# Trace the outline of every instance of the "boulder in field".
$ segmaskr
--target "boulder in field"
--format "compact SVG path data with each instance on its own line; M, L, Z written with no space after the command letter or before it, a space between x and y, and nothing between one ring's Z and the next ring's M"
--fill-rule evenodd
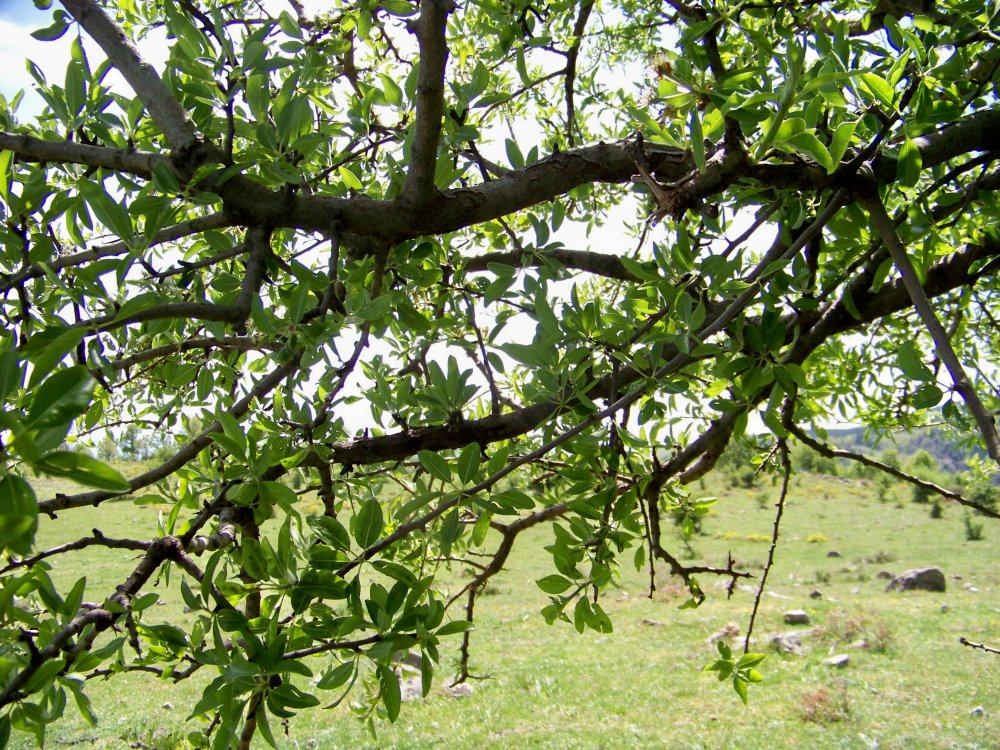
M802 641L799 634L794 632L787 632L774 635L770 637L769 642L771 648L782 654L786 654L803 655L803 650Z
M800 609L801 610L791 610L784 613L784 620L785 624L802 625L807 625L811 622L809 616L805 611Z
M931 568L909 570L894 578L886 588L886 592L895 590L902 591L921 590L925 591L942 592L946 591L946 579L940 568L930 567Z

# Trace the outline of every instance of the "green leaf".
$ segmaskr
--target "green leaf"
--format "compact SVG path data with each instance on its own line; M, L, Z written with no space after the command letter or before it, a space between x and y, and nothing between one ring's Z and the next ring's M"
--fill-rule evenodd
M451 471L448 462L437 453L430 451L420 451L418 454L418 460L427 473L436 478L447 483L451 481Z
M20 363L20 357L16 351L5 351L0 356L0 399L4 399L16 389L21 387L23 383L23 372Z
M129 492L131 487L127 480L115 469L100 461L84 454L65 451L54 451L43 456L32 465L35 469L46 474L70 479L84 485L114 492Z
M40 41L53 41L62 37L69 27L70 16L60 9L55 12L53 23L48 27L31 32L31 36Z
M8 549L20 555L26 555L30 553L38 523L38 505L34 492L29 484L19 476L9 474L0 478L0 551Z
M853 138L854 133L858 124L861 120L853 120L855 121L844 122L839 125L834 132L829 149L832 165L830 171L834 171L840 164Z
M520 169L525 165L524 158L517 143L513 140L509 138L505 140L505 148L508 160L511 165L514 169Z
M897 178L899 183L904 186L911 187L915 186L919 181L920 174L922 167L922 156L920 151L914 142L907 138L903 146L900 151L897 163Z
M435 632L436 637L443 637L459 633L463 633L474 629L474 623L463 620L453 620L444 625Z
M688 128L693 157L697 168L699 172L704 172L705 168L705 148L703 130L701 120L697 108L692 108L689 115L689 126Z
M472 443L464 447L457 461L457 467L459 478L464 486L470 484L477 474L481 459L481 449L478 443Z
M929 381L933 380L933 373L923 364L921 354L916 345L912 340L908 340L899 345L897 352L897 364L908 379L920 381Z
M243 571L251 578L256 581L260 581L268 578L268 572L267 559L259 541L251 537L245 536L241 543L241 560Z
M10 185L13 174L14 152L11 150L0 150L0 198L5 204L10 204Z
M748 699L746 682L738 677L733 677L733 686L735 691L739 696L744 704L744 705L748 705Z
M471 538L472 545L479 548L483 543L490 528L490 524L492 519L492 514L488 511L483 511L480 515L473 527Z
M794 147L797 152L810 157L829 172L832 172L835 167L835 163L825 145L811 132L801 132L785 140L786 142Z
M362 190L362 183L354 173L345 166L341 166L337 169L342 181L348 188L356 190Z
M543 591L549 594L556 595L561 594L572 586L572 582L563 576L553 574L537 580L536 583Z
M336 689L346 683L355 672L356 666L354 661L349 661L343 663L323 674L316 687L322 690L331 690Z
M67 424L89 408L96 382L85 366L73 366L57 372L45 380L41 386L34 390L26 424L27 427L38 430Z
M86 199L88 205L102 224L123 239L131 238L133 234L132 222L128 211L124 205L114 200L101 183L85 181L78 183L81 195Z
M380 686L380 696L385 707L389 721L394 722L399 714L401 699L401 693L399 683L396 675L392 670L380 664L376 669Z
M737 662L737 668L741 669L754 667L761 663L766 658L767 654L753 653L745 653Z
M73 351L84 338L85 332L81 329L68 329L64 327L51 327L31 337L23 351L24 356L32 363L33 367L28 387L33 388L45 378L63 359L69 352Z
M866 72L861 75L860 79L863 85L880 103L887 113L895 111L895 93L892 86L883 78L874 73Z
M370 498L360 506L354 521L354 536L360 546L366 548L375 543L379 538L384 527L384 521L382 508L377 498Z
M410 16L416 13L416 9L412 3L405 0L379 0L378 6L387 11L390 15L402 17Z

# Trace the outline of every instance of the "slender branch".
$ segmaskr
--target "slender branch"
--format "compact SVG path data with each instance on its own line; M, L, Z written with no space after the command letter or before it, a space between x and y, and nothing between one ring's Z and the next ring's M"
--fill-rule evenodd
M231 220L222 213L216 213L183 222L160 230L146 244L150 247L206 231L231 226ZM118 256L131 251L128 244L123 241L96 247L92 249L69 255L54 258L46 263L47 269L57 272L66 268L79 266L102 258ZM41 278L46 272L37 264L32 264L27 268L6 278L0 278L0 293L16 286L31 278ZM0 148L2 144L4 134L0 134Z
M541 267L547 259L555 260L568 269L582 271L596 275L624 281L636 282L640 280L626 269L619 256L589 251L574 250L563 248L556 248L523 253L519 250L492 252L470 258L464 263L464 270L468 273L487 271L490 264L496 263L518 267Z
M281 657L285 660L295 660L324 653L335 650L345 650L358 651L365 646L374 644L384 640L387 636L378 634L352 641L331 641L300 649L287 652ZM392 634L396 637L402 634Z
M964 506L969 507L984 515L1000 519L1000 512L966 498L962 495L934 483L906 473L899 469L861 454L841 449L837 449L827 444L821 442L808 435L801 427L793 423L788 423L786 427L798 440L821 455L831 458L842 458L858 462L952 500Z
M129 481L130 489L129 493L123 493L108 491L95 491L68 496L58 495L52 499L39 501L39 512L52 516L61 510L96 505L108 499L133 492L150 485L172 474L191 460L202 450L211 443L211 435L222 431L222 425L216 421L177 452L172 458ZM264 396L276 387L286 378L298 370L303 351L299 350L292 353L288 360L259 381L252 389L229 410L229 414L238 419L245 415L254 401Z
M918 315L930 334L938 357L949 371L955 387L964 400L984 439L987 452L994 461L1000 463L1000 436L997 432L995 421L979 397L953 347L946 331L938 319L920 282L905 247L898 236L892 221L876 193L858 196L858 203L868 211L875 229L881 238L902 276L902 280Z
M767 579L772 568L779 537L779 532L788 492L791 473L791 465L787 443L783 438L778 440L778 450L783 471L781 492L777 503L773 524L771 540L767 558L755 596L744 642L744 654L749 652L751 638ZM790 414L791 399L786 402L786 413Z
M128 610L124 606L113 612L102 608L84 609L67 624L54 633L42 649L32 649L30 661L18 673L8 680L5 688L0 695L0 708L28 695L23 689L42 665L51 660L57 659L65 650L68 667L73 659L86 648L78 651L71 638L81 633L89 626L94 626L87 639L80 641L88 647L99 633L109 628ZM126 602L137 593L164 561L179 551L179 541L173 537L164 537L152 543L135 569L119 587L112 598L119 603Z
M47 558L67 552L81 550L93 546L99 546L111 549L124 549L140 551L147 551L152 543L129 539L118 539L106 537L97 529L93 529L93 536L87 537L48 549L26 558L12 561L0 570L0 576L18 568L30 568L38 562Z
M587 22L595 4L593 0L583 0L572 31L572 43L566 55L567 61L564 80L566 115L566 134L568 146L572 147L576 145L575 136L575 95L574 88L577 71L577 62Z
M110 366L114 371L126 370L134 365L168 356L178 352L194 350L208 351L214 349L222 350L251 351L276 351L281 348L281 344L276 342L269 342L253 338L233 336L219 338L205 337L167 344L142 351L130 356L111 361Z

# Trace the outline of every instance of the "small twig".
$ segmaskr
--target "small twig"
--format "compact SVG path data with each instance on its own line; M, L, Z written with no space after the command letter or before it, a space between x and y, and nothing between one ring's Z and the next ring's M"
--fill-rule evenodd
M972 642L964 637L960 637L959 642L963 645L974 649L978 649L990 653L1000 655L1000 648L988 646L983 643Z
M782 437L778 442L778 448L783 469L782 489L776 507L776 511L773 523L771 542L766 563L754 598L754 602L744 641L744 654L749 652L751 638L759 608L760 603L765 587L767 579L773 565L775 552L778 544L780 526L788 491L791 472L791 465L787 443Z

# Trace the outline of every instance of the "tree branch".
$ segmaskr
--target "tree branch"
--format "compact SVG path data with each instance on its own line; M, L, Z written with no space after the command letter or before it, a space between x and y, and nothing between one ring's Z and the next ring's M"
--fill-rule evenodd
M163 132L171 148L175 150L190 148L198 140L197 132L187 112L163 83L156 71L142 59L134 45L129 41L125 34L93 0L61 0L62 4L102 49L115 67L124 77L136 95L144 104L150 115Z
M879 461L860 454L837 448L821 442L808 435L799 425L789 422L785 426L798 440L821 455L831 458L842 458L857 462L873 468L907 482L921 487L960 504L973 509L984 515L1000 519L1000 512L987 507L966 498L962 495L934 483L906 473L901 470Z
M963 398L984 439L987 452L994 461L1000 463L1000 440L993 417L982 402L952 346L947 332L937 318L926 294L917 277L904 245L900 240L880 198L875 194L858 196L858 203L868 211L875 229L881 238L902 276L902 280L911 299L915 310L932 337L937 355L949 371L956 389Z
M596 275L624 281L636 282L640 280L626 269L619 256L587 251L562 248L555 248L530 252L523 252L519 250L492 252L470 258L464 263L464 271L469 272L483 272L488 270L489 264L494 263L509 265L517 268L544 266L544 259L553 259L568 269L586 272Z
M448 55L446 40L447 17L455 6L453 0L422 0L420 16L410 25L410 30L416 35L420 52L416 97L416 117L414 125L409 168L401 197L409 206L418 206L430 202L435 194L435 176L444 100L444 78Z
M160 163L168 163L168 158L155 153L93 145L64 140L44 140L23 134L0 131L0 150L9 150L14 152L20 160L28 162L40 162L62 164L76 164L123 172L146 178L151 177L155 166Z
M566 55L567 61L564 80L566 115L566 132L567 142L570 147L575 146L575 96L574 87L576 78L578 58L587 22L594 6L593 0L583 0L576 19L572 33L573 41Z
M222 425L217 421L190 441L171 458L158 466L130 480L130 491L125 493L101 490L72 495L58 495L53 499L38 501L39 512L52 516L63 510L91 505L97 505L108 499L125 495L150 485L172 474L183 466L211 443L211 435L222 431ZM245 415L254 401L264 396L280 384L284 379L298 370L303 351L299 350L290 354L289 359L262 379L240 400L229 410L229 414L238 419Z
M975 649L983 650L985 652L1000 655L1000 648L991 647L983 643L978 643L970 641L964 637L960 637L959 642L963 645Z

